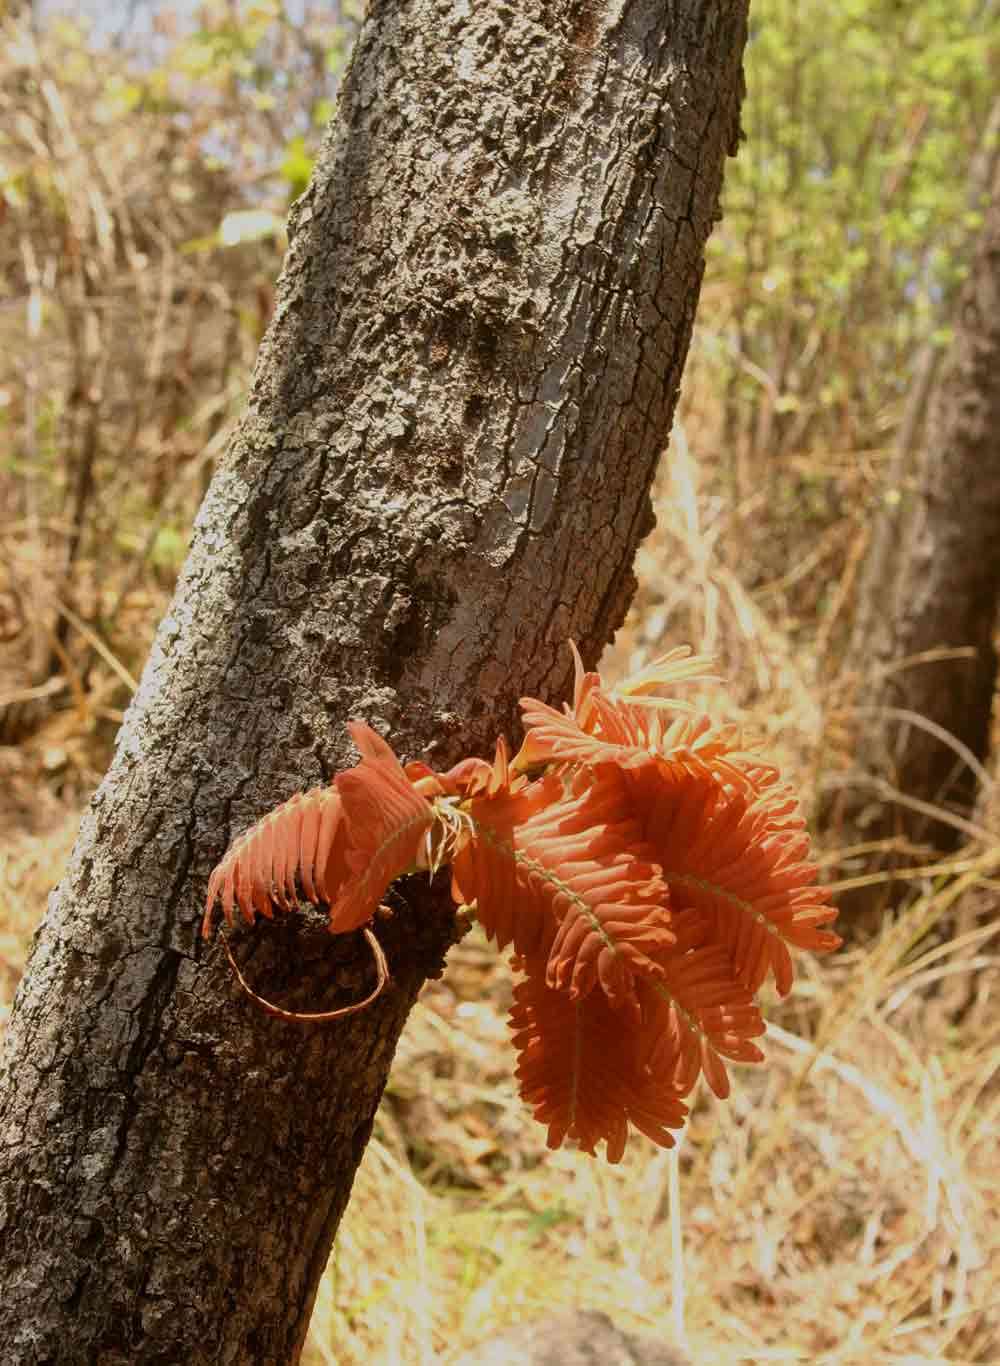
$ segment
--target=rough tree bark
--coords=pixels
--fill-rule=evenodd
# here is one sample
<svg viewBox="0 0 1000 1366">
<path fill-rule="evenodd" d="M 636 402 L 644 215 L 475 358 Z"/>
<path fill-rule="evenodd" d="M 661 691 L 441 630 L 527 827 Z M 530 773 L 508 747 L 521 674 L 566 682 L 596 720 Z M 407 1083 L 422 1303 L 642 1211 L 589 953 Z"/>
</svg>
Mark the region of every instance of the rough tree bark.
<svg viewBox="0 0 1000 1366">
<path fill-rule="evenodd" d="M 892 789 L 910 799 L 968 814 L 975 796 L 975 763 L 986 756 L 998 663 L 993 641 L 1000 587 L 1000 174 L 995 170 L 984 218 L 958 303 L 953 340 L 943 363 L 929 413 L 927 439 L 913 476 L 885 507 L 876 526 L 849 658 L 859 680 L 858 771 L 851 776 L 844 807 L 851 832 L 872 839 L 894 834 L 948 848 L 954 841 L 956 829 L 921 809 L 890 800 Z M 842 909 L 851 916 L 872 911 L 872 893 L 855 894 Z M 863 806 L 866 792 L 875 798 L 866 817 Z"/>
<path fill-rule="evenodd" d="M 234 988 L 219 949 L 206 950 L 195 934 L 207 873 L 232 836 L 291 792 L 317 783 L 348 760 L 344 721 L 364 717 L 404 754 L 446 764 L 514 729 L 518 694 L 559 695 L 568 680 L 567 636 L 593 660 L 621 621 L 632 593 L 632 553 L 651 523 L 648 487 L 671 420 L 727 151 L 736 145 L 747 0 L 476 0 L 375 0 L 363 30 L 311 186 L 291 212 L 289 252 L 243 423 L 205 501 L 172 607 L 161 627 L 108 776 L 92 802 L 67 874 L 51 902 L 9 1025 L 0 1117 L 0 1237 L 4 1250 L 0 1361 L 20 1363 L 283 1363 L 298 1359 L 316 1288 L 372 1124 L 398 1034 L 423 980 L 438 971 L 456 928 L 444 891 L 411 879 L 379 925 L 394 981 L 373 1009 L 325 1029 L 296 1028 L 259 1015 Z M 298 918 L 246 936 L 242 951 L 261 990 L 318 1009 L 359 997 L 371 982 L 370 959 L 358 934 L 335 940 Z"/>
</svg>

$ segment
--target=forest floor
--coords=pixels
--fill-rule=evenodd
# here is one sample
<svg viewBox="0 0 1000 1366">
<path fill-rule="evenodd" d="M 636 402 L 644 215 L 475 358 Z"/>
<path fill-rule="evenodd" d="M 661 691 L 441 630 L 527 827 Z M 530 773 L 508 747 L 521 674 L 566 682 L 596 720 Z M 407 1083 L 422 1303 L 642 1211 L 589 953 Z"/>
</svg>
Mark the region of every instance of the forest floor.
<svg viewBox="0 0 1000 1366">
<path fill-rule="evenodd" d="M 997 957 L 989 926 L 961 943 L 933 934 L 965 884 L 987 882 L 988 855 L 952 864 L 965 877 L 914 875 L 878 939 L 820 962 L 807 958 L 791 997 L 767 1001 L 767 1066 L 732 1068 L 734 1092 L 726 1104 L 700 1094 L 678 1150 L 665 1152 L 634 1138 L 619 1168 L 565 1150 L 552 1154 L 517 1095 L 504 1017 L 511 997 L 507 968 L 476 931 L 452 952 L 444 980 L 429 984 L 411 1017 L 319 1298 L 303 1360 L 306 1366 L 446 1362 L 512 1322 L 575 1306 L 606 1311 L 621 1327 L 681 1343 L 695 1362 L 1000 1362 L 1000 1222 L 997 1218 L 996 1164 L 1000 1143 L 1000 1046 L 996 1010 Z M 839 763 L 845 688 L 831 664 L 831 626 L 804 639 L 788 595 L 793 584 L 823 579 L 815 545 L 771 583 L 745 585 L 738 542 L 757 515 L 752 505 L 727 514 L 723 500 L 703 494 L 680 432 L 657 491 L 659 526 L 640 551 L 637 605 L 602 667 L 611 678 L 682 639 L 715 653 L 732 688 L 712 704 L 767 736 L 768 748 L 814 809 L 823 771 Z M 71 847 L 81 811 L 108 758 L 108 723 L 71 710 L 57 713 L 29 742 L 0 749 L 0 1027 L 27 959 L 31 934 Z M 973 1005 L 958 1022 L 936 1009 L 940 984 L 958 975 L 976 982 Z M 843 858 L 828 851 L 821 856 L 832 874 Z"/>
</svg>

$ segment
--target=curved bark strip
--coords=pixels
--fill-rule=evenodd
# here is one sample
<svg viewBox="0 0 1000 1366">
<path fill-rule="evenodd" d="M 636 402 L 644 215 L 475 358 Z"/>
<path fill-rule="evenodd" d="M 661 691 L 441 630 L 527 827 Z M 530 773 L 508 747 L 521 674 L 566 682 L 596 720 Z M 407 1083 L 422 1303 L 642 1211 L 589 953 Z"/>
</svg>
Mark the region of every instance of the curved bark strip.
<svg viewBox="0 0 1000 1366">
<path fill-rule="evenodd" d="M 406 1015 L 456 932 L 447 900 L 413 878 L 376 924 L 393 979 L 372 1009 L 323 1029 L 263 1017 L 233 984 L 222 950 L 195 937 L 207 873 L 233 836 L 281 799 L 318 782 L 348 759 L 344 721 L 363 717 L 403 754 L 441 762 L 488 749 L 498 728 L 510 731 L 519 694 L 556 695 L 569 677 L 568 635 L 593 659 L 621 621 L 630 597 L 632 553 L 650 523 L 648 484 L 670 425 L 726 153 L 736 141 L 747 0 L 375 0 L 311 186 L 294 208 L 275 318 L 260 352 L 246 415 L 204 504 L 174 602 L 160 629 L 110 771 L 86 815 L 69 872 L 52 900 L 9 1027 L 0 1115 L 0 1233 L 5 1277 L 0 1306 L 0 1361 L 20 1363 L 283 1363 L 297 1360 L 315 1293 Z M 331 940 L 306 917 L 262 926 L 241 941 L 255 986 L 290 1009 L 329 1010 L 362 998 L 375 984 L 370 954 L 359 933 Z"/>
</svg>

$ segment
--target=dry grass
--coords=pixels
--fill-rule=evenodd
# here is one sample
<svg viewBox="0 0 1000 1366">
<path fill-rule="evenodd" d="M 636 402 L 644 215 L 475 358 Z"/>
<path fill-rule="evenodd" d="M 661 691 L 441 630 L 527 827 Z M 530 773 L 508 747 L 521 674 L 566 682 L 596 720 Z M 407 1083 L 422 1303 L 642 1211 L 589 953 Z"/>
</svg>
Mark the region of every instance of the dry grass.
<svg viewBox="0 0 1000 1366">
<path fill-rule="evenodd" d="M 991 894 L 1000 850 L 989 848 L 913 874 L 901 887 L 912 898 L 876 943 L 804 967 L 791 999 L 771 1005 L 767 1068 L 735 1068 L 734 1096 L 725 1104 L 701 1097 L 677 1155 L 634 1140 L 620 1169 L 567 1152 L 552 1154 L 517 1098 L 504 1022 L 509 993 L 507 970 L 475 934 L 454 952 L 445 981 L 430 985 L 411 1018 L 318 1302 L 304 1363 L 444 1363 L 508 1323 L 574 1305 L 605 1311 L 624 1327 L 682 1341 L 696 1362 L 1000 1362 L 1000 1227 L 996 1218 L 996 1158 L 1000 1136 L 1000 1032 L 990 1014 L 997 978 L 997 923 L 953 942 L 934 936 L 935 927 L 972 884 Z M 770 747 L 810 800 L 824 771 L 844 761 L 826 718 L 843 696 L 826 632 L 803 629 L 811 610 L 796 593 L 810 555 L 850 558 L 856 531 L 847 525 L 797 560 L 793 545 L 783 582 L 750 586 L 753 538 L 762 532 L 718 495 L 711 453 L 689 455 L 682 430 L 658 488 L 659 527 L 640 555 L 640 600 L 607 665 L 615 673 L 682 637 L 714 650 L 735 685 L 716 705 L 769 737 Z M 4 752 L 5 815 L 16 833 L 0 858 L 0 942 L 7 994 L 23 963 L 27 936 L 72 838 L 79 799 L 47 797 L 52 782 L 36 784 L 52 745 Z M 933 1024 L 933 994 L 942 979 L 974 973 L 979 1001 L 960 1026 Z M 61 741 L 81 775 L 87 768 L 66 734 Z"/>
<path fill-rule="evenodd" d="M 501 1012 L 489 1002 L 463 1004 L 445 985 L 414 1013 L 395 1071 L 392 1091 L 421 1088 L 420 1129 L 406 1141 L 391 1095 L 363 1167 L 315 1315 L 306 1362 L 430 1362 L 447 1359 L 507 1323 L 571 1305 L 604 1310 L 623 1326 L 686 1340 L 694 1361 L 996 1361 L 1000 1351 L 995 1325 L 1000 1294 L 1000 1241 L 993 1218 L 997 1111 L 985 1098 L 998 1061 L 997 1043 L 922 1051 L 900 1020 L 887 982 L 877 988 L 862 957 L 822 982 L 816 977 L 782 1013 L 787 1027 L 775 1027 L 766 1070 L 744 1075 L 727 1105 L 699 1104 L 677 1158 L 638 1142 L 618 1170 L 570 1153 L 548 1154 L 517 1104 L 506 1063 Z M 679 1166 L 683 1255 L 673 1257 L 668 1195 L 674 1162 Z M 822 1053 L 802 1038 L 814 1028 L 831 1037 Z M 435 1180 L 417 1179 L 430 1148 Z M 413 1142 L 425 1149 L 415 1164 Z"/>
</svg>

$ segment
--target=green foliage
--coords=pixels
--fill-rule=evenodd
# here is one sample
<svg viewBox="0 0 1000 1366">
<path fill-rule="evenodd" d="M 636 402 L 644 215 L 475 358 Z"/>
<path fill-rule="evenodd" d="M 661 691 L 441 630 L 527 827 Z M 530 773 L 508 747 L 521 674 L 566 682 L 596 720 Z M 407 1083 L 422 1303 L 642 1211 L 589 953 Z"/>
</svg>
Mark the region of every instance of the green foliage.
<svg viewBox="0 0 1000 1366">
<path fill-rule="evenodd" d="M 740 411 L 735 425 L 751 459 L 804 450 L 817 439 L 867 446 L 877 439 L 884 410 L 905 392 L 913 353 L 945 316 L 975 218 L 969 177 L 995 93 L 995 64 L 1000 46 L 995 7 L 978 0 L 848 0 L 834 7 L 819 0 L 754 0 L 746 64 L 745 143 L 727 170 L 724 221 L 710 244 L 709 282 L 715 281 L 710 324 L 722 337 L 710 356 L 700 353 Z"/>
<path fill-rule="evenodd" d="M 305 190 L 312 172 L 314 159 L 307 149 L 306 138 L 297 135 L 289 141 L 281 168 L 282 176 L 288 184 L 292 198 L 296 198 Z"/>
<path fill-rule="evenodd" d="M 352 6 L 341 6 L 342 17 L 339 23 L 320 6 L 310 9 L 303 23 L 290 20 L 283 0 L 244 0 L 234 7 L 214 3 L 202 7 L 200 27 L 175 46 L 168 63 L 188 84 L 199 104 L 214 104 L 219 112 L 214 137 L 220 157 L 227 165 L 244 164 L 248 178 L 282 193 L 285 206 L 303 191 L 309 178 L 318 141 L 334 110 L 333 95 L 360 15 Z M 260 129 L 260 136 L 251 135 L 252 127 Z"/>
</svg>

